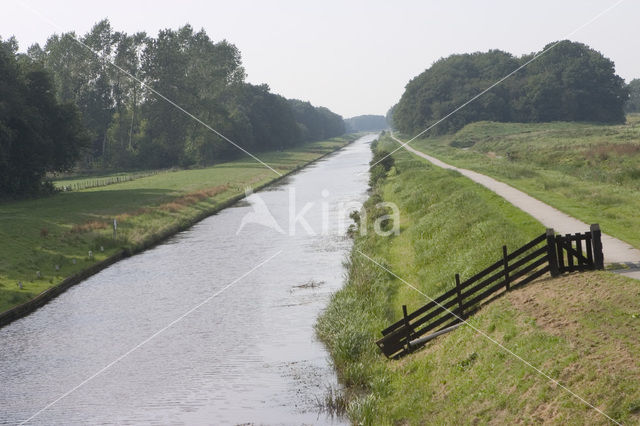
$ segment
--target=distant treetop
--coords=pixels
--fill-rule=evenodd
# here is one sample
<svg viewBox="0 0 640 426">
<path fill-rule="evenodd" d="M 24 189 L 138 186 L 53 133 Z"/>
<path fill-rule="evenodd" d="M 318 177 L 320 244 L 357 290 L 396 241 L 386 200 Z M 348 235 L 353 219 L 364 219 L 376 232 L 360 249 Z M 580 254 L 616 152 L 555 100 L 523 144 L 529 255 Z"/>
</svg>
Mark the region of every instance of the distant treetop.
<svg viewBox="0 0 640 426">
<path fill-rule="evenodd" d="M 385 117 L 381 115 L 361 115 L 355 117 L 344 119 L 347 131 L 348 132 L 375 131 L 385 130 L 389 127 L 387 121 Z"/>
<path fill-rule="evenodd" d="M 510 122 L 576 121 L 614 123 L 624 122 L 625 118 L 623 107 L 628 97 L 628 90 L 622 78 L 615 74 L 614 63 L 600 53 L 581 43 L 566 40 L 556 43 L 550 43 L 540 52 L 536 53 L 539 57 L 507 79 L 433 128 L 433 133 L 443 133 L 456 130 L 471 122 L 484 120 Z M 467 54 L 457 54 L 438 60 L 429 68 L 409 82 L 398 104 L 393 107 L 392 118 L 394 128 L 407 133 L 419 133 L 534 57 L 533 53 L 519 58 L 499 50 Z"/>
<path fill-rule="evenodd" d="M 635 113 L 640 112 L 640 79 L 633 79 L 628 85 L 629 92 L 630 96 L 625 106 L 625 112 Z"/>
</svg>

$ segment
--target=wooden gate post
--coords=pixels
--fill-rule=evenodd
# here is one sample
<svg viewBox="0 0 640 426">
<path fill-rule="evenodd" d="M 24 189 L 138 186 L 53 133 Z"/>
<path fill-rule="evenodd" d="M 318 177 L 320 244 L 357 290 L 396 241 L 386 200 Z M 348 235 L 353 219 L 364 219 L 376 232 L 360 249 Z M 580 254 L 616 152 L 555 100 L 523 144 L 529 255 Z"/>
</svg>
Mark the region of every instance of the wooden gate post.
<svg viewBox="0 0 640 426">
<path fill-rule="evenodd" d="M 592 246 L 594 254 L 594 268 L 600 270 L 604 270 L 604 262 L 603 249 L 601 239 L 601 232 L 599 224 L 592 224 L 590 227 L 592 242 Z"/>
<path fill-rule="evenodd" d="M 558 256 L 557 249 L 555 241 L 555 231 L 551 228 L 547 228 L 546 232 L 547 250 L 550 274 L 553 277 L 560 275 L 558 264 Z"/>
<path fill-rule="evenodd" d="M 561 235 L 557 235 L 556 238 L 556 242 L 557 256 L 559 271 L 561 273 L 567 272 L 567 268 L 565 266 L 564 257 L 564 245 L 563 236 Z"/>
</svg>

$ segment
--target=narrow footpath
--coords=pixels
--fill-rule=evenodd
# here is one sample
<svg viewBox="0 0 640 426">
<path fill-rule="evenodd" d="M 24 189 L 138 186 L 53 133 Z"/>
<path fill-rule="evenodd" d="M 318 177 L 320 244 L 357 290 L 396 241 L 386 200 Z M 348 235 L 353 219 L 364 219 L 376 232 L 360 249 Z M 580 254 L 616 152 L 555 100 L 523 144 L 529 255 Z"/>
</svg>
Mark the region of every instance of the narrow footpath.
<svg viewBox="0 0 640 426">
<path fill-rule="evenodd" d="M 589 229 L 589 225 L 570 216 L 549 205 L 544 203 L 513 187 L 490 177 L 470 170 L 453 166 L 413 148 L 408 145 L 404 145 L 405 149 L 414 154 L 427 160 L 438 167 L 457 171 L 477 183 L 496 193 L 515 206 L 529 214 L 548 228 L 552 228 L 557 232 L 562 234 L 580 232 L 584 232 Z M 638 279 L 640 279 L 640 251 L 627 243 L 604 233 L 602 237 L 605 261 L 606 264 L 626 264 L 630 268 L 617 271 L 623 275 Z M 392 139 L 403 145 L 403 142 L 391 134 Z"/>
</svg>

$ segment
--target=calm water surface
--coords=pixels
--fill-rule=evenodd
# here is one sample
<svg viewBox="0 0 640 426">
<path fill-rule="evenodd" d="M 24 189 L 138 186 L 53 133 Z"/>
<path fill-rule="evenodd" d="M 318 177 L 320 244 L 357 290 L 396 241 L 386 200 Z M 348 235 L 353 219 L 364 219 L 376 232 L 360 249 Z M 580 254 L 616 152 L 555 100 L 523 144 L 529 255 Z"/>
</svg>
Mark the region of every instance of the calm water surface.
<svg viewBox="0 0 640 426">
<path fill-rule="evenodd" d="M 0 424 L 21 423 L 206 300 L 201 306 L 32 419 L 29 424 L 340 424 L 346 422 L 318 411 L 318 404 L 329 386 L 337 386 L 328 354 L 315 337 L 313 325 L 331 295 L 344 283 L 343 261 L 352 244 L 345 236 L 348 209 L 340 209 L 340 203 L 365 201 L 370 143 L 376 136 L 365 136 L 342 150 L 314 164 L 281 183 L 203 221 L 160 246 L 116 264 L 75 287 L 36 312 L 0 330 Z M 283 232 L 246 220 L 266 206 Z M 301 213 L 307 203 L 314 203 L 302 216 L 316 235 L 310 235 L 300 221 L 291 234 L 288 217 Z M 273 259 L 246 275 L 257 265 L 275 255 Z M 290 200 L 295 194 L 295 211 L 291 212 Z"/>
</svg>

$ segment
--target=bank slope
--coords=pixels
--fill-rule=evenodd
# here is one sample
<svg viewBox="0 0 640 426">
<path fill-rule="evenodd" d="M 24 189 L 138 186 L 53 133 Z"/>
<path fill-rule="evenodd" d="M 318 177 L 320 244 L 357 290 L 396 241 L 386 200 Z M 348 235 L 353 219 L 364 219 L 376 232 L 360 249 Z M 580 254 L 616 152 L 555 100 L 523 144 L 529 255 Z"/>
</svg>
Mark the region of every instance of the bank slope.
<svg viewBox="0 0 640 426">
<path fill-rule="evenodd" d="M 318 333 L 328 346 L 342 381 L 347 388 L 348 412 L 353 421 L 366 424 L 483 423 L 527 422 L 572 423 L 608 423 L 606 418 L 466 326 L 432 342 L 425 348 L 399 361 L 386 360 L 374 344 L 383 328 L 399 318 L 402 303 L 413 309 L 427 302 L 425 298 L 361 255 L 365 253 L 431 297 L 453 286 L 453 273 L 458 272 L 464 277 L 481 270 L 500 256 L 502 244 L 515 248 L 544 231 L 541 225 L 491 192 L 456 173 L 439 169 L 404 152 L 397 152 L 395 169 L 375 189 L 367 205 L 369 232 L 373 220 L 381 214 L 374 205 L 381 200 L 394 202 L 399 206 L 402 220 L 401 234 L 393 237 L 380 237 L 370 233 L 356 237 L 345 287 L 335 295 L 318 323 Z M 617 420 L 633 423 L 639 421 L 640 401 L 640 377 L 637 357 L 640 332 L 640 311 L 640 288 L 636 282 L 604 271 L 535 282 L 483 308 L 471 321 L 488 335 L 558 380 Z M 378 147 L 391 149 L 396 145 L 386 139 Z"/>
</svg>

